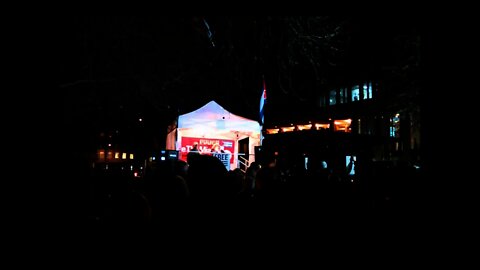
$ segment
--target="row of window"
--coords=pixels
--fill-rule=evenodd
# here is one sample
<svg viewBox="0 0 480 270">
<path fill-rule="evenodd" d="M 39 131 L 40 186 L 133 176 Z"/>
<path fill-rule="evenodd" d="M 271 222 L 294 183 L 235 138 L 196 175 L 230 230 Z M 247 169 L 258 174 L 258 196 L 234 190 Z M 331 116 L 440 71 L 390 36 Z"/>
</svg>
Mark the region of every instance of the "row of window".
<svg viewBox="0 0 480 270">
<path fill-rule="evenodd" d="M 328 105 L 333 105 L 352 102 L 356 102 L 362 100 L 373 99 L 373 87 L 372 82 L 368 82 L 363 84 L 355 85 L 350 88 L 346 87 L 337 89 L 330 90 L 327 97 L 323 96 L 320 99 L 320 106 L 322 107 Z"/>
<path fill-rule="evenodd" d="M 113 160 L 117 159 L 117 160 L 121 159 L 126 160 L 127 158 L 127 157 L 131 160 L 135 159 L 134 158 L 134 154 L 130 154 L 118 152 L 108 151 L 106 156 L 105 154 L 105 151 L 100 150 L 99 152 L 98 150 L 98 158 L 100 161 L 107 160 Z"/>
<path fill-rule="evenodd" d="M 266 129 L 266 133 L 269 134 L 275 134 L 285 132 L 289 132 L 307 130 L 325 130 L 330 128 L 330 124 L 326 123 L 318 123 L 314 124 L 306 124 L 297 125 L 291 124 L 290 126 L 280 127 L 276 126 L 275 128 L 270 129 Z M 350 119 L 345 119 L 341 120 L 336 120 L 332 123 L 334 123 L 334 131 L 346 132 L 347 133 L 351 132 L 351 127 L 350 127 L 352 120 Z"/>
<path fill-rule="evenodd" d="M 314 124 L 292 124 L 289 126 L 277 126 L 274 128 L 266 129 L 266 134 L 274 134 L 286 132 L 290 132 L 306 130 L 325 130 L 330 128 L 330 124 L 326 123 L 316 123 Z M 379 123 L 372 118 L 366 118 L 362 117 L 361 119 L 356 119 L 356 126 L 354 132 L 360 134 L 365 134 L 369 135 L 378 134 L 386 134 L 386 126 L 384 125 L 376 126 L 375 122 Z M 400 114 L 398 113 L 389 118 L 388 131 L 389 136 L 393 138 L 400 138 Z M 344 119 L 342 120 L 337 120 L 333 121 L 334 125 L 334 131 L 344 132 L 348 133 L 352 132 L 352 119 Z M 386 123 L 385 121 L 378 119 L 382 122 Z"/>
<path fill-rule="evenodd" d="M 357 121 L 357 125 L 355 129 L 355 133 L 371 135 L 376 134 L 386 134 L 385 126 L 376 124 L 374 122 L 378 121 L 371 118 L 362 117 L 362 118 L 355 120 Z M 394 138 L 400 138 L 400 114 L 396 112 L 396 114 L 388 118 L 388 133 L 389 137 Z M 380 121 L 383 122 L 383 120 Z"/>
</svg>

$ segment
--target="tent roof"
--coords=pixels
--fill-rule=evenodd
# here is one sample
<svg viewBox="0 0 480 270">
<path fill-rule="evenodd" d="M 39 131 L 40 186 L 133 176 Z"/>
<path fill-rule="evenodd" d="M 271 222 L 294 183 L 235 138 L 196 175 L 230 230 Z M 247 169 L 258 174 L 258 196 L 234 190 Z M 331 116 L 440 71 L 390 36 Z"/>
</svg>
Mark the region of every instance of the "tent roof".
<svg viewBox="0 0 480 270">
<path fill-rule="evenodd" d="M 208 128 L 220 130 L 242 131 L 251 132 L 260 132 L 260 126 L 258 122 L 231 113 L 214 101 L 211 101 L 199 109 L 192 112 L 180 115 L 178 121 L 178 128 L 199 128 L 206 129 Z"/>
</svg>

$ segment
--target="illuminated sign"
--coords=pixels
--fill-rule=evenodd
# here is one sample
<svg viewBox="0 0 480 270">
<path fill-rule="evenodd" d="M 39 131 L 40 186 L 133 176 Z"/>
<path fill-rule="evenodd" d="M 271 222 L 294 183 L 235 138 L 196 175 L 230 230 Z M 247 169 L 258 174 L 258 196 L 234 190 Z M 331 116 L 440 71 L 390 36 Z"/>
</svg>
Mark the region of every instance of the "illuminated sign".
<svg viewBox="0 0 480 270">
<path fill-rule="evenodd" d="M 235 154 L 235 141 L 233 140 L 222 139 L 206 138 L 182 137 L 181 142 L 180 157 L 179 159 L 186 161 L 187 159 L 187 155 L 194 147 L 194 145 L 197 145 L 197 151 L 201 154 L 206 154 L 213 155 L 220 159 L 224 164 L 228 164 L 227 169 L 229 169 L 229 164 L 233 164 L 234 160 L 233 152 Z M 224 162 L 226 157 L 228 162 Z M 228 158 L 226 155 L 220 155 L 223 154 L 228 154 Z"/>
</svg>

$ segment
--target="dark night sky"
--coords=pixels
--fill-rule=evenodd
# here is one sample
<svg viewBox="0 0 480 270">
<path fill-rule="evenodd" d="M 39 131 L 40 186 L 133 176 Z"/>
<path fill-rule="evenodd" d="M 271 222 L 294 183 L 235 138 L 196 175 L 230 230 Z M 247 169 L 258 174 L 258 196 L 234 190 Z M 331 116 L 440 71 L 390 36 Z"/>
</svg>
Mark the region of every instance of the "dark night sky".
<svg viewBox="0 0 480 270">
<path fill-rule="evenodd" d="M 418 34 L 416 20 L 396 16 L 372 17 L 233 17 L 186 17 L 74 17 L 64 23 L 60 51 L 62 62 L 59 84 L 66 95 L 66 103 L 75 102 L 73 114 L 91 113 L 93 118 L 113 118 L 122 121 L 121 115 L 148 114 L 164 123 L 177 114 L 191 111 L 214 99 L 231 112 L 257 120 L 263 75 L 267 83 L 268 101 L 267 119 L 279 119 L 305 112 L 315 112 L 318 92 L 326 90 L 331 85 L 367 78 L 377 78 L 384 75 L 383 67 L 400 67 L 416 56 L 415 48 L 411 46 Z M 214 48 L 209 40 L 204 18 L 208 23 L 213 36 Z"/>
</svg>

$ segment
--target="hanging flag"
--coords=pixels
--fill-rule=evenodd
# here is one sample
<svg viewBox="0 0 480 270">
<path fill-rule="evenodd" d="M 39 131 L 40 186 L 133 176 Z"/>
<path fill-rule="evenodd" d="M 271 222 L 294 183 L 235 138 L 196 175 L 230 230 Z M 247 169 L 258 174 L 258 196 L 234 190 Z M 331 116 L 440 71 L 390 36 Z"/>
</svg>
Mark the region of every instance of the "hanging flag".
<svg viewBox="0 0 480 270">
<path fill-rule="evenodd" d="M 264 124 L 264 109 L 267 96 L 266 93 L 266 89 L 265 80 L 263 80 L 263 89 L 260 101 L 260 125 L 263 126 Z"/>
</svg>

